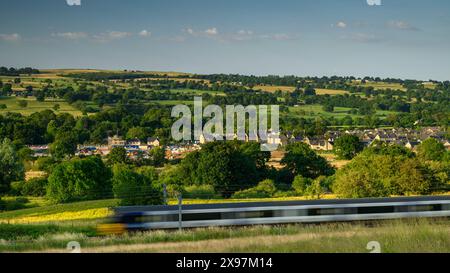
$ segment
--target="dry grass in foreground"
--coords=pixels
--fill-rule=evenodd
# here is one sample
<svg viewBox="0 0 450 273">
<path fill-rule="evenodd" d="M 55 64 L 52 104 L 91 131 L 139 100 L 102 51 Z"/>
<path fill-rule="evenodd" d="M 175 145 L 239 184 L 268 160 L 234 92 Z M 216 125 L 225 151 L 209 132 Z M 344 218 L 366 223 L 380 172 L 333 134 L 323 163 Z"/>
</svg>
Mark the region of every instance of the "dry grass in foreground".
<svg viewBox="0 0 450 273">
<path fill-rule="evenodd" d="M 236 228 L 217 228 L 190 230 L 179 232 L 158 231 L 120 236 L 88 238 L 84 237 L 79 237 L 83 253 L 119 252 L 137 253 L 148 252 L 214 253 L 219 252 L 255 253 L 264 252 L 287 253 L 368 253 L 367 244 L 372 241 L 380 242 L 382 252 L 389 253 L 409 253 L 424 252 L 439 253 L 443 252 L 450 253 L 450 223 L 448 219 L 433 220 L 427 219 L 402 220 L 352 224 L 342 223 L 311 225 L 270 226 Z M 64 248 L 54 248 L 48 247 L 29 251 L 46 252 L 67 252 Z M 76 237 L 59 236 L 63 239 L 76 239 Z M 58 237 L 52 236 L 53 240 Z"/>
</svg>

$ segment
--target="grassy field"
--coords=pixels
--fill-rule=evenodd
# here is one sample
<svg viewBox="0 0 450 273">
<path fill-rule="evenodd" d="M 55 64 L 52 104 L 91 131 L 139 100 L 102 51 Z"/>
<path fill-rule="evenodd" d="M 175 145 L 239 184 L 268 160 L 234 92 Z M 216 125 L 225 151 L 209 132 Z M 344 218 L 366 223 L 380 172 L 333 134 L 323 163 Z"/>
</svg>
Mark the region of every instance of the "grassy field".
<svg viewBox="0 0 450 273">
<path fill-rule="evenodd" d="M 329 117 L 342 118 L 346 116 L 351 116 L 352 118 L 361 117 L 363 116 L 359 115 L 349 114 L 349 112 L 353 108 L 339 107 L 335 107 L 333 112 L 328 112 L 324 111 L 322 105 L 300 105 L 295 107 L 289 107 L 289 115 L 292 117 L 305 117 L 309 118 L 318 117 Z M 395 113 L 390 111 L 377 111 L 376 115 L 382 118 L 387 116 L 387 115 Z"/>
<path fill-rule="evenodd" d="M 201 95 L 208 94 L 215 96 L 224 96 L 227 95 L 223 92 L 219 91 L 199 90 L 195 89 L 176 89 L 174 90 L 170 90 L 171 93 L 184 94 L 189 94 L 201 96 Z"/>
<path fill-rule="evenodd" d="M 259 90 L 267 92 L 274 92 L 278 91 L 289 92 L 293 92 L 296 88 L 291 86 L 286 86 L 266 85 L 259 85 L 254 87 L 255 90 Z M 328 89 L 316 89 L 316 94 L 319 95 L 340 95 L 349 93 L 350 92 L 344 90 Z"/>
<path fill-rule="evenodd" d="M 83 114 L 82 113 L 70 105 L 66 102 L 61 100 L 51 100 L 47 99 L 47 100 L 43 102 L 39 102 L 33 97 L 24 98 L 12 97 L 0 97 L 0 104 L 5 104 L 7 108 L 5 109 L 0 109 L 0 114 L 9 112 L 20 113 L 24 115 L 30 115 L 34 113 L 49 109 L 52 110 L 55 104 L 60 104 L 60 109 L 55 113 L 69 113 L 75 116 L 79 116 Z M 28 103 L 27 107 L 22 107 L 17 104 L 18 100 L 24 100 Z"/>
<path fill-rule="evenodd" d="M 325 116 L 327 117 L 332 116 L 337 118 L 341 118 L 346 116 L 349 115 L 353 117 L 356 115 L 352 115 L 347 112 L 351 110 L 351 108 L 339 107 L 335 107 L 334 112 L 328 112 L 324 111 L 322 105 L 300 105 L 297 107 L 291 107 L 289 108 L 290 114 L 298 117 L 299 116 L 310 117 Z"/>
<path fill-rule="evenodd" d="M 252 253 L 266 252 L 295 253 L 338 253 L 345 252 L 368 253 L 367 244 L 373 241 L 379 242 L 382 253 L 409 252 L 450 252 L 450 223 L 448 219 L 435 220 L 419 219 L 409 219 L 407 220 L 384 221 L 365 223 L 336 223 L 316 225 L 306 224 L 274 226 L 259 226 L 235 228 L 209 228 L 185 230 L 181 232 L 167 231 L 156 231 L 109 236 L 96 236 L 94 226 L 65 226 L 43 225 L 30 226 L 16 225 L 0 225 L 0 252 L 69 252 L 66 248 L 68 242 L 75 241 L 80 243 L 82 252 L 86 253 L 113 252 L 156 252 L 213 253 L 217 252 Z"/>
<path fill-rule="evenodd" d="M 375 90 L 385 90 L 389 89 L 396 90 L 406 91 L 406 87 L 405 89 L 401 84 L 397 83 L 376 82 L 370 82 L 368 81 L 364 84 L 363 84 L 359 81 L 352 82 L 358 86 L 367 87 L 374 87 Z"/>
</svg>

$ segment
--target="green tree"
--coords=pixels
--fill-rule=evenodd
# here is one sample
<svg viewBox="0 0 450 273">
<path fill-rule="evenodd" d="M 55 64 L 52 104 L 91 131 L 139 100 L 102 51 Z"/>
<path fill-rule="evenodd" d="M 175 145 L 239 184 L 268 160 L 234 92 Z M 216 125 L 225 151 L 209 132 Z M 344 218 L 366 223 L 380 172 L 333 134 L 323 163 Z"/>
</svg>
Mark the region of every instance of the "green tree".
<svg viewBox="0 0 450 273">
<path fill-rule="evenodd" d="M 164 147 L 154 147 L 149 153 L 150 158 L 153 166 L 158 167 L 164 166 L 164 165 L 166 161 L 165 156 L 166 156 Z"/>
<path fill-rule="evenodd" d="M 410 150 L 403 146 L 402 146 L 395 144 L 389 144 L 384 142 L 376 141 L 375 141 L 361 153 L 365 154 L 363 155 L 379 155 L 400 156 L 404 156 L 410 158 L 411 158 L 415 157 L 415 153 Z"/>
<path fill-rule="evenodd" d="M 127 133 L 126 136 L 127 139 L 138 139 L 143 140 L 147 138 L 148 137 L 148 133 L 146 129 L 147 128 L 139 127 L 132 127 L 134 128 L 130 128 Z"/>
<path fill-rule="evenodd" d="M 251 158 L 243 153 L 240 148 L 240 142 L 215 142 L 204 145 L 199 154 L 199 158 L 196 173 L 199 181 L 203 184 L 213 185 L 216 192 L 220 194 L 224 197 L 229 197 L 236 191 L 247 188 L 256 184 L 258 177 L 256 162 Z"/>
<path fill-rule="evenodd" d="M 233 198 L 239 199 L 248 198 L 268 198 L 273 197 L 277 190 L 277 189 L 273 180 L 267 179 L 266 180 L 259 182 L 257 186 L 245 190 L 239 191 L 233 194 Z"/>
<path fill-rule="evenodd" d="M 335 112 L 334 111 L 334 106 L 332 104 L 326 103 L 328 104 L 324 104 L 323 107 L 323 111 L 331 113 Z"/>
<path fill-rule="evenodd" d="M 33 178 L 28 181 L 24 182 L 20 182 L 23 183 L 23 184 L 21 188 L 21 194 L 24 196 L 42 197 L 46 195 L 46 188 L 48 183 L 47 178 Z"/>
<path fill-rule="evenodd" d="M 126 163 L 128 162 L 128 158 L 126 149 L 123 147 L 114 147 L 107 156 L 107 162 L 110 166 L 121 163 Z"/>
<path fill-rule="evenodd" d="M 13 92 L 12 87 L 12 85 L 8 83 L 7 83 L 3 85 L 2 90 L 2 95 L 5 96 L 12 93 Z"/>
<path fill-rule="evenodd" d="M 44 102 L 45 100 L 45 93 L 42 91 L 36 91 L 34 95 L 35 95 L 36 101 L 40 102 Z"/>
<path fill-rule="evenodd" d="M 437 140 L 432 138 L 429 138 L 421 143 L 417 148 L 418 157 L 424 160 L 437 161 L 438 161 L 442 160 L 445 154 L 446 150 L 444 145 Z"/>
<path fill-rule="evenodd" d="M 341 159 L 349 160 L 356 156 L 357 154 L 363 150 L 363 146 L 358 137 L 353 135 L 350 135 L 346 134 L 336 139 L 336 140 L 334 144 L 334 153 Z"/>
<path fill-rule="evenodd" d="M 293 184 L 292 182 L 292 187 L 297 194 L 304 195 L 306 194 L 306 189 L 313 183 L 313 179 L 302 177 L 304 176 L 298 175 L 294 178 Z"/>
<path fill-rule="evenodd" d="M 9 139 L 4 139 L 0 146 L 0 193 L 4 193 L 8 191 L 10 187 L 11 182 L 22 180 L 24 179 L 24 166 L 17 153 L 14 146 Z"/>
<path fill-rule="evenodd" d="M 163 196 L 162 191 L 158 189 L 155 185 L 157 178 L 139 173 L 132 170 L 130 166 L 122 164 L 116 164 L 113 168 L 113 191 L 115 197 L 121 199 L 121 205 L 125 206 L 140 205 L 159 205 L 163 204 Z"/>
<path fill-rule="evenodd" d="M 17 152 L 17 154 L 20 160 L 23 161 L 29 161 L 33 159 L 34 153 L 30 148 L 26 147 L 21 147 Z"/>
<path fill-rule="evenodd" d="M 343 197 L 353 198 L 374 197 L 387 197 L 391 195 L 428 194 L 433 190 L 434 181 L 436 180 L 426 166 L 421 163 L 416 159 L 403 156 L 380 155 L 374 154 L 361 154 L 356 157 L 347 165 L 336 172 L 336 179 L 333 185 L 333 189 L 335 193 Z"/>
<path fill-rule="evenodd" d="M 50 200 L 56 203 L 64 203 L 78 201 L 112 198 L 111 175 L 111 171 L 107 168 L 99 157 L 95 156 L 83 159 L 74 159 L 62 163 L 56 166 L 48 179 L 47 196 Z"/>
<path fill-rule="evenodd" d="M 307 86 L 309 87 L 305 88 L 304 93 L 305 96 L 315 96 L 316 94 L 316 90 L 311 86 Z"/>
<path fill-rule="evenodd" d="M 326 192 L 327 178 L 328 177 L 322 176 L 319 177 L 312 181 L 312 183 L 306 188 L 305 193 L 312 198 L 319 199 L 321 199 L 321 196 Z"/>
<path fill-rule="evenodd" d="M 249 142 L 241 145 L 241 149 L 244 155 L 248 156 L 249 157 L 253 160 L 254 160 L 259 171 L 264 173 L 267 167 L 266 164 L 270 159 L 271 157 L 271 153 L 266 151 L 261 151 L 261 148 L 259 143 L 255 142 Z"/>
<path fill-rule="evenodd" d="M 78 138 L 75 132 L 71 131 L 61 131 L 63 132 L 58 132 L 55 138 L 55 140 L 50 146 L 50 152 L 53 157 L 58 160 L 64 159 L 64 158 L 73 156 L 75 153 L 77 148 Z"/>
<path fill-rule="evenodd" d="M 289 144 L 286 148 L 286 153 L 281 162 L 281 163 L 285 165 L 287 170 L 289 170 L 293 177 L 300 175 L 304 177 L 310 178 L 314 179 L 322 175 L 328 176 L 333 174 L 334 170 L 330 164 L 328 163 L 326 159 L 318 155 L 305 143 L 297 142 L 298 143 Z"/>
<path fill-rule="evenodd" d="M 18 106 L 22 108 L 26 108 L 28 106 L 28 102 L 25 100 L 18 100 L 17 103 Z"/>
</svg>

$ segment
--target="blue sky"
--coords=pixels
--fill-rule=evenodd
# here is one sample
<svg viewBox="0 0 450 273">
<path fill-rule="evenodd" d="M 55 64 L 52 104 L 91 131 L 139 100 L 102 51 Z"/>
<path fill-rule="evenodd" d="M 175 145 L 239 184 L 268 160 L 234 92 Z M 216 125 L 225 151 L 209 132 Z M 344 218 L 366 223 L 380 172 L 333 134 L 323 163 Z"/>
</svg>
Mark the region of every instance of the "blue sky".
<svg viewBox="0 0 450 273">
<path fill-rule="evenodd" d="M 261 75 L 271 74 L 309 76 L 340 75 L 394 77 L 402 78 L 450 80 L 450 0 L 382 0 L 382 6 L 369 6 L 365 0 L 153 0 L 81 0 L 81 6 L 68 6 L 65 0 L 0 0 L 0 66 L 31 66 L 41 68 L 82 68 L 127 69 L 192 72 L 197 73 L 235 73 Z"/>
</svg>

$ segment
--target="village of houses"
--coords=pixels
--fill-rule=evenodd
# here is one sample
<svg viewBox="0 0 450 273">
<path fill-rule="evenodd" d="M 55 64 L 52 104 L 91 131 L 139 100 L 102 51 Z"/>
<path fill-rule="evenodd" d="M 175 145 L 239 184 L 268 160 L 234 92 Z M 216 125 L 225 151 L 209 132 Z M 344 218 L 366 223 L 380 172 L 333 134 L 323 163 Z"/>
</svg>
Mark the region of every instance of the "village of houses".
<svg viewBox="0 0 450 273">
<path fill-rule="evenodd" d="M 281 149 L 289 143 L 298 142 L 303 142 L 310 146 L 311 149 L 324 152 L 332 151 L 334 147 L 333 143 L 339 137 L 344 134 L 351 134 L 359 137 L 364 146 L 368 146 L 376 141 L 400 145 L 414 151 L 420 143 L 429 138 L 434 138 L 442 143 L 450 151 L 450 141 L 446 135 L 445 131 L 438 127 L 428 127 L 420 130 L 406 129 L 402 128 L 394 129 L 378 129 L 329 131 L 322 136 L 311 137 L 293 134 L 288 132 L 284 134 L 276 133 L 269 133 L 267 137 L 267 144 L 276 145 Z M 114 147 L 121 147 L 125 148 L 129 157 L 133 159 L 139 156 L 144 158 L 148 157 L 148 152 L 155 148 L 164 148 L 168 160 L 183 158 L 188 153 L 201 149 L 201 145 L 207 143 L 212 138 L 207 138 L 202 135 L 199 141 L 174 144 L 163 146 L 158 138 L 151 137 L 144 141 L 137 139 L 126 140 L 121 137 L 116 135 L 108 138 L 108 145 L 78 145 L 76 156 L 82 156 L 99 155 L 103 157 L 107 156 Z M 40 146 L 29 146 L 36 157 L 43 157 L 49 155 L 49 145 L 44 145 Z M 246 135 L 246 142 L 250 141 Z"/>
</svg>

